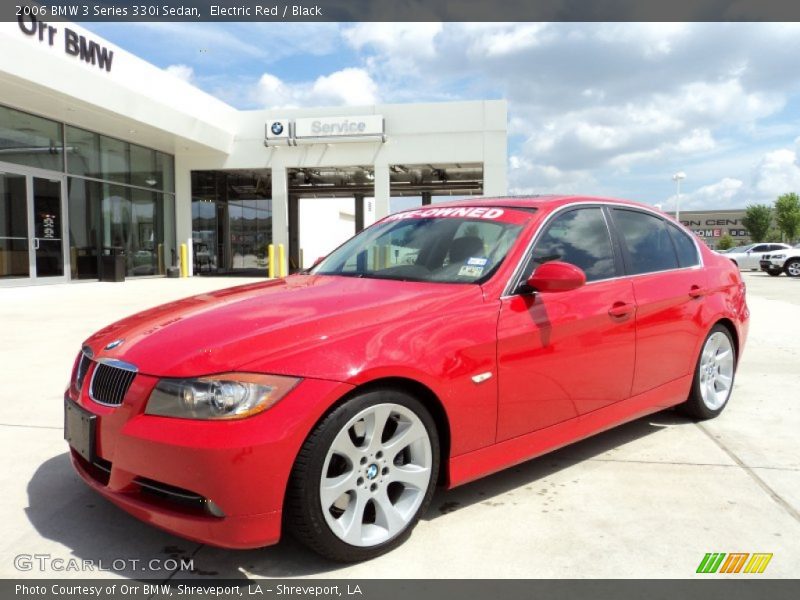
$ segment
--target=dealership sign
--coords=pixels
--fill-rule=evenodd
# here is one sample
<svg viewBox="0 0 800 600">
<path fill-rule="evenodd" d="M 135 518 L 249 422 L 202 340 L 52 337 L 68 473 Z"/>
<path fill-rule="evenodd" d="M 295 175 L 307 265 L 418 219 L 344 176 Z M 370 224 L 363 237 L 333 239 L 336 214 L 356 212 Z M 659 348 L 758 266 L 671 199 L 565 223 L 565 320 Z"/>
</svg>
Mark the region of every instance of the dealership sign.
<svg viewBox="0 0 800 600">
<path fill-rule="evenodd" d="M 276 119 L 267 122 L 265 130 L 265 144 L 272 145 L 284 143 L 291 145 L 329 141 L 368 141 L 372 140 L 385 141 L 385 123 L 382 115 L 368 115 L 364 116 L 322 117 L 297 118 L 293 120 L 283 119 Z"/>
<path fill-rule="evenodd" d="M 76 57 L 85 63 L 97 66 L 100 70 L 111 71 L 114 52 L 101 44 L 75 32 L 71 28 L 63 27 L 63 50 L 65 54 Z M 22 33 L 50 46 L 56 46 L 59 32 L 58 28 L 36 18 L 31 7 L 20 7 L 17 20 Z"/>
</svg>

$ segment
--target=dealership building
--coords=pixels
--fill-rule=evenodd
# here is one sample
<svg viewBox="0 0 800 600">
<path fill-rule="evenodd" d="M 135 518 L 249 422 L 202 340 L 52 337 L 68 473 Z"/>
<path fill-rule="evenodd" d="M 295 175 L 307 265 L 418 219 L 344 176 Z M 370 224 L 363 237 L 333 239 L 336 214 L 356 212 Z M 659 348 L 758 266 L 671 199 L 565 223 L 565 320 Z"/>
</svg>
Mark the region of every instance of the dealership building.
<svg viewBox="0 0 800 600">
<path fill-rule="evenodd" d="M 290 271 L 305 267 L 356 232 L 400 206 L 431 203 L 442 197 L 505 194 L 507 185 L 507 109 L 505 100 L 280 110 L 238 110 L 73 23 L 44 23 L 26 17 L 22 22 L 0 23 L 0 286 L 101 279 L 114 267 L 129 277 L 161 276 L 179 262 L 182 245 L 188 250 L 188 274 L 266 273 L 267 245 L 284 246 L 283 269 Z"/>
<path fill-rule="evenodd" d="M 750 235 L 743 223 L 746 211 L 742 209 L 735 210 L 716 210 L 680 211 L 680 222 L 691 230 L 712 249 L 716 248 L 721 238 L 726 235 L 734 239 L 734 245 L 744 245 L 750 243 Z M 669 213 L 674 217 L 674 213 Z"/>
</svg>

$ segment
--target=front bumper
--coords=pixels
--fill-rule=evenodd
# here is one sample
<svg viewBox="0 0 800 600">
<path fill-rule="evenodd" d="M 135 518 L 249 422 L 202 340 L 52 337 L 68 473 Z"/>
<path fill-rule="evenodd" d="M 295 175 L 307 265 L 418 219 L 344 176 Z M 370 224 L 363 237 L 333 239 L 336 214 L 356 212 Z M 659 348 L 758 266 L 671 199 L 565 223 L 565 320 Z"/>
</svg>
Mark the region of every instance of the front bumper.
<svg viewBox="0 0 800 600">
<path fill-rule="evenodd" d="M 201 421 L 144 415 L 145 403 L 158 378 L 138 374 L 120 407 L 99 405 L 89 398 L 86 383 L 80 393 L 72 387 L 66 395 L 82 408 L 97 416 L 94 464 L 71 449 L 73 467 L 88 485 L 118 506 L 145 522 L 191 540 L 227 548 L 253 548 L 274 544 L 280 539 L 282 506 L 286 487 L 295 458 L 307 435 L 328 407 L 353 387 L 338 382 L 306 379 L 268 411 L 247 419 L 231 421 Z M 216 510 L 208 511 L 209 500 Z"/>
<path fill-rule="evenodd" d="M 783 269 L 783 260 L 763 259 L 759 263 L 762 271 L 779 271 Z"/>
</svg>

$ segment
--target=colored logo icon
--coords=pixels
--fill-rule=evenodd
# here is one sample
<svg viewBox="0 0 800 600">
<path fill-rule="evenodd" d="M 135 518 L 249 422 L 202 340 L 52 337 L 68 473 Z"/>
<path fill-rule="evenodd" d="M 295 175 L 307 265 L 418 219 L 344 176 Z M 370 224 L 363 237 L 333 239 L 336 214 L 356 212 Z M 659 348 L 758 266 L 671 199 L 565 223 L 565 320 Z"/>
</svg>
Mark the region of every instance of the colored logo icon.
<svg viewBox="0 0 800 600">
<path fill-rule="evenodd" d="M 738 573 L 755 574 L 762 574 L 766 569 L 773 556 L 773 553 L 706 553 L 696 570 L 697 573 L 708 574 L 734 574 Z"/>
</svg>

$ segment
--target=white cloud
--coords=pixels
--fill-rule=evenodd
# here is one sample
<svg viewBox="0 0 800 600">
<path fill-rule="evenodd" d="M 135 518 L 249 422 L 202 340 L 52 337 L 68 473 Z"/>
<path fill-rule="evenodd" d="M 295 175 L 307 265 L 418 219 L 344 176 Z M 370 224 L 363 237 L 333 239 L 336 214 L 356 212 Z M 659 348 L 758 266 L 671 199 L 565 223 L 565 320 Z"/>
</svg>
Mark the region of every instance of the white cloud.
<svg viewBox="0 0 800 600">
<path fill-rule="evenodd" d="M 479 55 L 486 55 L 494 57 L 499 57 L 522 53 L 544 42 L 547 37 L 547 33 L 552 31 L 547 23 L 524 23 L 526 24 L 508 25 L 494 30 L 486 29 L 482 31 L 483 35 L 474 39 L 467 52 L 472 56 Z"/>
<path fill-rule="evenodd" d="M 705 161 L 706 167 L 715 159 L 730 166 L 733 154 L 749 155 L 755 152 L 747 141 L 771 128 L 776 131 L 776 118 L 800 92 L 800 80 L 788 78 L 800 49 L 800 24 L 685 23 L 610 23 L 606 24 L 532 23 L 447 24 L 362 24 L 343 30 L 347 44 L 358 51 L 365 67 L 387 101 L 436 99 L 446 96 L 482 98 L 505 97 L 509 102 L 511 153 L 517 157 L 509 177 L 516 190 L 562 187 L 655 169 L 670 173 L 674 166 Z M 751 179 L 746 172 L 717 172 L 714 181 Z M 648 189 L 644 195 L 652 197 L 668 191 L 660 187 L 656 193 Z M 751 165 L 761 157 L 757 154 L 748 160 Z"/>
<path fill-rule="evenodd" d="M 756 203 L 771 204 L 779 195 L 789 192 L 800 192 L 800 164 L 796 150 L 783 148 L 770 151 L 761 156 L 753 167 L 748 182 L 732 177 L 726 177 L 714 183 L 702 186 L 681 195 L 681 208 L 703 209 L 744 207 Z M 676 196 L 672 195 L 665 205 L 671 209 L 676 205 Z"/>
<path fill-rule="evenodd" d="M 256 102 L 267 108 L 287 108 L 304 106 L 369 105 L 378 102 L 379 98 L 377 86 L 365 69 L 355 68 L 346 68 L 318 78 L 312 82 L 288 83 L 269 73 L 262 74 L 253 93 Z"/>
<path fill-rule="evenodd" d="M 435 53 L 435 38 L 443 29 L 443 25 L 439 23 L 359 23 L 343 30 L 342 36 L 351 47 L 357 50 L 362 50 L 368 47 L 372 47 L 391 59 L 399 55 L 412 55 L 416 57 L 433 57 Z"/>
<path fill-rule="evenodd" d="M 169 65 L 171 66 L 166 67 L 165 71 L 178 78 L 188 83 L 193 83 L 194 75 L 194 71 L 192 67 L 182 64 Z"/>
<path fill-rule="evenodd" d="M 355 68 L 347 68 L 325 76 L 319 77 L 314 83 L 311 90 L 314 97 L 328 104 L 363 105 L 373 104 L 377 102 L 377 86 L 365 69 Z"/>
<path fill-rule="evenodd" d="M 565 171 L 553 166 L 536 164 L 523 156 L 513 154 L 509 159 L 510 192 L 514 194 L 568 194 L 591 193 L 597 184 L 594 178 L 588 173 L 584 171 Z"/>
</svg>

